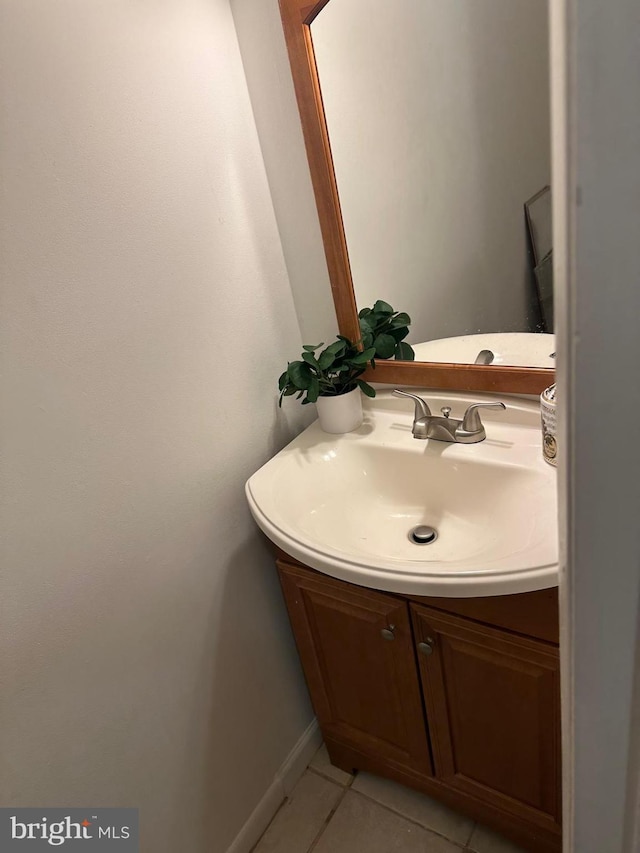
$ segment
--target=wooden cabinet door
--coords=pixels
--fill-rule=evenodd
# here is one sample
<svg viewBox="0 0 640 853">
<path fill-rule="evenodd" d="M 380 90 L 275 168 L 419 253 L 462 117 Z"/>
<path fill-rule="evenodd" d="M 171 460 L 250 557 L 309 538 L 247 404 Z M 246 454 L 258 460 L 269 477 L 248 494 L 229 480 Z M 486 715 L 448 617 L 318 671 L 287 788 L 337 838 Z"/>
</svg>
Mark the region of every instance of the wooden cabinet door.
<svg viewBox="0 0 640 853">
<path fill-rule="evenodd" d="M 391 596 L 354 586 L 278 561 L 282 584 L 295 636 L 314 707 L 324 735 L 366 754 L 431 775 L 430 756 L 407 603 Z"/>
<path fill-rule="evenodd" d="M 534 826 L 557 832 L 560 824 L 560 735 L 559 656 L 556 646 L 413 604 L 412 615 L 432 747 L 435 775 L 450 787 L 524 819 Z"/>
</svg>

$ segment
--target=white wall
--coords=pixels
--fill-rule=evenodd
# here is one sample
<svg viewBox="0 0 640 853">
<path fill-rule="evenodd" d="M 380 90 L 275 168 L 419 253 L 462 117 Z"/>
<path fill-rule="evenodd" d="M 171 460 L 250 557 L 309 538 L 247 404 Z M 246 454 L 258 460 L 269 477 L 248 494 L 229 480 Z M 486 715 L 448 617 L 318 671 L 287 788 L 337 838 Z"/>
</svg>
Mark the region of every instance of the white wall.
<svg viewBox="0 0 640 853">
<path fill-rule="evenodd" d="M 558 285 L 558 363 L 560 410 L 560 484 L 562 573 L 561 577 L 565 785 L 564 806 L 564 853 L 638 853 L 640 838 L 640 540 L 637 526 L 640 503 L 640 445 L 637 426 L 640 419 L 638 244 L 640 229 L 640 112 L 637 105 L 640 86 L 640 11 L 636 0 L 620 0 L 613 9 L 595 0 L 567 0 L 551 4 L 554 83 L 554 160 L 556 271 Z"/>
<path fill-rule="evenodd" d="M 298 429 L 302 410 L 277 415 L 274 381 L 301 341 L 227 0 L 163 0 L 153 3 L 100 0 L 0 0 L 2 349 L 3 555 L 1 640 L 3 767 L 0 798 L 3 805 L 139 805 L 145 853 L 220 853 L 228 847 L 312 717 L 270 555 L 250 519 L 243 494 L 244 480 Z"/>
<path fill-rule="evenodd" d="M 412 316 L 411 342 L 479 332 L 535 331 L 539 317 L 529 264 L 523 203 L 550 182 L 550 116 L 548 58 L 548 15 L 545 0 L 343 0 L 326 4 L 311 26 L 336 174 L 357 302 L 363 308 L 381 297 Z"/>
</svg>

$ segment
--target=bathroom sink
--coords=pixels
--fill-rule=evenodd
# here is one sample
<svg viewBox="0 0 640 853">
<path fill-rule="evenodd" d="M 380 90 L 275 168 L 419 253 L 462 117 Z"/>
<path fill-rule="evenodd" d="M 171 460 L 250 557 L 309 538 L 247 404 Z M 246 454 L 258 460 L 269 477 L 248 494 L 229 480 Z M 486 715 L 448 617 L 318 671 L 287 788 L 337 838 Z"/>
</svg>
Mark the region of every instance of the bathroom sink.
<svg viewBox="0 0 640 853">
<path fill-rule="evenodd" d="M 555 368 L 555 334 L 544 333 L 510 332 L 510 333 L 473 334 L 433 340 L 421 343 L 413 343 L 416 360 L 438 362 L 453 362 L 473 364 L 481 350 L 489 350 L 493 355 L 492 365 Z"/>
<path fill-rule="evenodd" d="M 469 445 L 412 439 L 413 405 L 384 391 L 365 405 L 365 421 L 359 430 L 338 437 L 324 433 L 316 422 L 249 479 L 246 488 L 249 505 L 257 523 L 271 540 L 302 563 L 335 577 L 361 585 L 401 593 L 460 597 L 509 594 L 557 586 L 556 471 L 542 459 L 539 407 L 535 402 L 491 396 L 453 394 L 422 394 L 435 413 L 445 404 L 453 407 L 453 416 L 460 416 L 471 402 L 500 399 L 507 405 L 506 411 L 483 411 L 487 440 Z M 436 530 L 437 538 L 428 544 L 416 544 L 410 533 L 421 524 Z"/>
</svg>

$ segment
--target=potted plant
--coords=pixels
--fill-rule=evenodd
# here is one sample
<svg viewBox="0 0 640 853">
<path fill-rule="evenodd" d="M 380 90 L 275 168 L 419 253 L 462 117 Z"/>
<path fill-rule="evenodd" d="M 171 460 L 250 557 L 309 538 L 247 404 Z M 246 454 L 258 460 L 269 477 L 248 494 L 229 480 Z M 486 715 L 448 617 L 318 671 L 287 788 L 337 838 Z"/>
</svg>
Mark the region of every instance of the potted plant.
<svg viewBox="0 0 640 853">
<path fill-rule="evenodd" d="M 375 397 L 375 388 L 360 378 L 370 364 L 375 369 L 375 358 L 387 359 L 392 357 L 413 361 L 414 351 L 404 340 L 409 331 L 410 317 L 406 313 L 396 312 L 388 303 L 378 300 L 372 308 L 361 309 L 359 315 L 362 338 L 356 343 L 341 335 L 324 349 L 324 343 L 316 345 L 304 345 L 301 359 L 289 363 L 279 379 L 280 407 L 284 397 L 294 395 L 305 404 L 316 403 L 322 430 L 331 433 L 349 432 L 361 426 L 363 418 L 360 390 L 369 397 Z"/>
<path fill-rule="evenodd" d="M 371 347 L 362 350 L 346 337 L 338 335 L 335 342 L 318 352 L 324 344 L 304 345 L 301 360 L 290 362 L 286 370 L 279 378 L 280 406 L 284 397 L 296 394 L 303 404 L 316 403 L 322 429 L 331 433 L 349 432 L 359 427 L 363 418 L 360 391 L 371 397 L 375 397 L 375 389 L 359 377 L 364 373 L 369 363 L 374 368 L 375 349 Z"/>
<path fill-rule="evenodd" d="M 392 306 L 379 299 L 371 308 L 364 308 L 359 313 L 359 321 L 362 337 L 362 343 L 365 348 L 373 347 L 375 351 L 375 358 L 381 359 L 414 360 L 415 356 L 413 348 L 404 339 L 408 336 L 411 319 L 407 313 L 395 311 Z"/>
</svg>

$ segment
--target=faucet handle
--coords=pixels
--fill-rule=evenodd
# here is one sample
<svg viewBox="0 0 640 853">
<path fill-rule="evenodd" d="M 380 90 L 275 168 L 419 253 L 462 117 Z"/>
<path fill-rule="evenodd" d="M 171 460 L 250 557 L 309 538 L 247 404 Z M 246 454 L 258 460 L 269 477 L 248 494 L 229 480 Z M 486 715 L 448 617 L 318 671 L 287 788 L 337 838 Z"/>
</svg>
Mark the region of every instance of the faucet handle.
<svg viewBox="0 0 640 853">
<path fill-rule="evenodd" d="M 506 409 L 505 403 L 500 402 L 494 402 L 490 403 L 479 403 L 470 405 L 467 409 L 463 418 L 462 426 L 462 430 L 466 432 L 478 432 L 484 430 L 478 411 L 479 408 L 498 409 Z"/>
<path fill-rule="evenodd" d="M 429 407 L 425 400 L 418 396 L 395 388 L 392 393 L 396 396 L 402 396 L 410 398 L 415 401 L 415 410 L 414 421 L 423 418 L 432 417 L 431 412 Z"/>
</svg>

